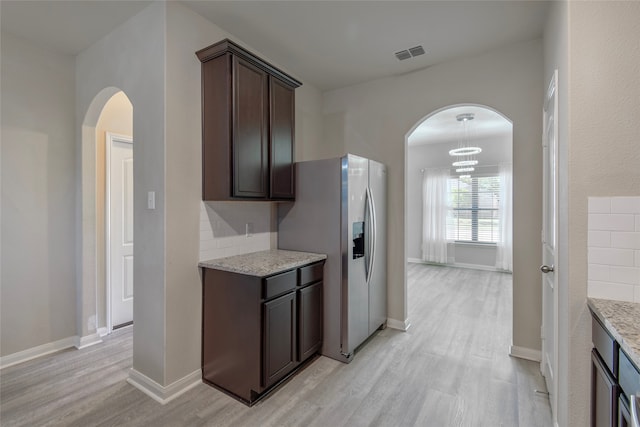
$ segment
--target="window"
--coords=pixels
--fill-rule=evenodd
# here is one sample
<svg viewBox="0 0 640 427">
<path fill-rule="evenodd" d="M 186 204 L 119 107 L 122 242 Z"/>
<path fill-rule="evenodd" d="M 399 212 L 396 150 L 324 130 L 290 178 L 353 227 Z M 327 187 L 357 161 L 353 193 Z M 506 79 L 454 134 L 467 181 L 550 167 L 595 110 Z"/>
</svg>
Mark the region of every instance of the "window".
<svg viewBox="0 0 640 427">
<path fill-rule="evenodd" d="M 447 218 L 447 239 L 462 242 L 485 243 L 498 243 L 500 239 L 500 213 L 499 208 L 500 180 L 498 176 L 476 176 L 472 177 L 451 177 L 448 181 L 449 208 Z"/>
</svg>

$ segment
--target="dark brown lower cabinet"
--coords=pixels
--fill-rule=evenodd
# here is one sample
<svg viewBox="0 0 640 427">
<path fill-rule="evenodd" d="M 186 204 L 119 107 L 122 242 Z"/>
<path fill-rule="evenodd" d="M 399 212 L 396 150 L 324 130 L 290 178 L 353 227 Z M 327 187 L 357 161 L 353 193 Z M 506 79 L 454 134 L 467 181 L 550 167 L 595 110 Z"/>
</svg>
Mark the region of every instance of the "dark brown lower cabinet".
<svg viewBox="0 0 640 427">
<path fill-rule="evenodd" d="M 267 387 L 275 383 L 291 371 L 296 366 L 296 337 L 297 333 L 296 310 L 296 294 L 294 290 L 287 294 L 263 304 L 263 337 L 264 341 L 263 376 L 263 386 Z"/>
<path fill-rule="evenodd" d="M 592 349 L 592 378 L 591 401 L 591 427 L 614 427 L 618 425 L 617 420 L 619 387 L 616 380 L 611 374 L 595 349 Z"/>
<path fill-rule="evenodd" d="M 253 404 L 290 375 L 308 359 L 320 350 L 322 343 L 322 276 L 324 261 L 265 277 L 260 277 L 207 268 L 203 269 L 202 359 L 202 371 L 203 381 L 229 394 L 248 405 Z"/>
<path fill-rule="evenodd" d="M 299 319 L 298 323 L 299 327 L 299 351 L 298 360 L 303 361 L 319 351 L 322 345 L 322 318 L 323 308 L 322 301 L 323 295 L 322 282 L 318 282 L 298 290 L 297 300 L 299 308 L 298 313 Z"/>
</svg>

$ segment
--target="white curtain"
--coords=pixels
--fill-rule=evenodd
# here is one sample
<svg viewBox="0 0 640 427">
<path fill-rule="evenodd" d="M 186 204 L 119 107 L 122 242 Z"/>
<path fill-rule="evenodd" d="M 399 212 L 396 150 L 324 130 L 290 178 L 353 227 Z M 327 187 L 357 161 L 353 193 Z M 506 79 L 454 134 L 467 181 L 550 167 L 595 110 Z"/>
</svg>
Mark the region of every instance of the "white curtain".
<svg viewBox="0 0 640 427">
<path fill-rule="evenodd" d="M 513 271 L 513 259 L 512 255 L 513 249 L 512 218 L 513 214 L 512 201 L 512 164 L 499 164 L 500 191 L 500 202 L 499 206 L 500 218 L 500 240 L 497 245 L 496 268 L 502 270 Z"/>
<path fill-rule="evenodd" d="M 448 168 L 446 169 L 428 169 L 423 172 L 423 218 L 422 257 L 423 261 L 439 263 L 447 263 L 447 257 L 446 222 L 448 211 L 448 197 L 447 186 L 450 173 Z"/>
</svg>

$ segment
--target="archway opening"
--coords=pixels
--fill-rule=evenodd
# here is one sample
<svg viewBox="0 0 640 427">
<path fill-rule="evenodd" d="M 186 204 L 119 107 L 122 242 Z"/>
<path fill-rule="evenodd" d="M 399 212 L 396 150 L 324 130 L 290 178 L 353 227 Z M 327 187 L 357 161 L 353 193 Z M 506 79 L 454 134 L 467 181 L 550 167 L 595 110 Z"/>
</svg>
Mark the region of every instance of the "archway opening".
<svg viewBox="0 0 640 427">
<path fill-rule="evenodd" d="M 513 123 L 502 114 L 486 106 L 471 104 L 459 104 L 440 109 L 429 114 L 417 123 L 405 137 L 405 247 L 408 269 L 413 264 L 431 264 L 491 271 L 512 271 L 512 183 Z M 470 153 L 478 150 L 464 150 L 465 147 L 476 147 L 482 150 L 471 155 L 455 156 L 455 152 Z M 407 297 L 407 314 L 411 299 Z M 405 297 L 409 291 L 405 281 Z"/>
<path fill-rule="evenodd" d="M 86 112 L 81 131 L 82 168 L 81 187 L 82 213 L 81 248 L 82 269 L 78 321 L 82 336 L 99 341 L 100 337 L 111 332 L 115 326 L 131 324 L 133 320 L 133 126 L 133 106 L 126 94 L 118 88 L 108 87 L 97 94 Z M 115 302 L 118 298 L 128 307 L 115 316 Z"/>
</svg>

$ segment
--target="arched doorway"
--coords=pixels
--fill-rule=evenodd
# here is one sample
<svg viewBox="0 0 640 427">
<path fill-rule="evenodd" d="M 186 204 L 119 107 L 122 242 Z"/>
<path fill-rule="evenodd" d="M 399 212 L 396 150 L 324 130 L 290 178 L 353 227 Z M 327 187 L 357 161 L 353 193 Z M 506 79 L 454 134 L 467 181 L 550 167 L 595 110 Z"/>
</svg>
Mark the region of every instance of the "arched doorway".
<svg viewBox="0 0 640 427">
<path fill-rule="evenodd" d="M 470 104 L 459 104 L 442 108 L 429 114 L 417 123 L 405 137 L 405 225 L 405 242 L 407 261 L 417 263 L 425 262 L 486 270 L 512 270 L 512 226 L 511 169 L 513 146 L 513 126 L 511 121 L 498 111 L 482 105 Z M 439 177 L 443 190 L 443 197 L 450 197 L 439 212 L 432 212 L 441 219 L 430 223 L 426 209 L 435 205 L 436 199 L 426 200 L 424 188 L 428 174 Z M 450 151 L 465 146 L 478 146 L 482 151 L 476 155 L 460 156 L 450 155 Z M 439 231 L 434 244 L 423 236 L 428 225 Z M 458 205 L 452 208 L 451 201 L 455 199 Z M 492 214 L 501 211 L 502 219 Z M 454 166 L 458 161 L 469 164 Z M 434 251 L 439 253 L 437 260 L 433 255 Z"/>
<path fill-rule="evenodd" d="M 127 299 L 132 299 L 132 278 L 133 260 L 132 253 L 120 268 L 121 274 L 111 274 L 112 244 L 115 240 L 112 235 L 128 235 L 132 239 L 133 168 L 131 143 L 133 134 L 133 107 L 125 93 L 114 87 L 108 87 L 99 92 L 92 101 L 85 115 L 81 129 L 81 212 L 82 216 L 81 245 L 81 268 L 78 311 L 78 328 L 81 333 L 81 346 L 87 346 L 100 341 L 100 336 L 110 332 L 113 326 L 110 279 L 114 275 L 120 280 L 117 284 L 118 289 L 124 291 Z M 128 160 L 123 163 L 128 166 L 115 168 L 121 175 L 113 190 L 123 190 L 119 197 L 121 204 L 115 208 L 124 213 L 120 219 L 130 222 L 118 225 L 117 230 L 113 230 L 110 213 L 112 188 L 109 179 L 112 174 L 108 168 L 114 153 L 122 156 L 122 148 L 129 151 Z"/>
</svg>

